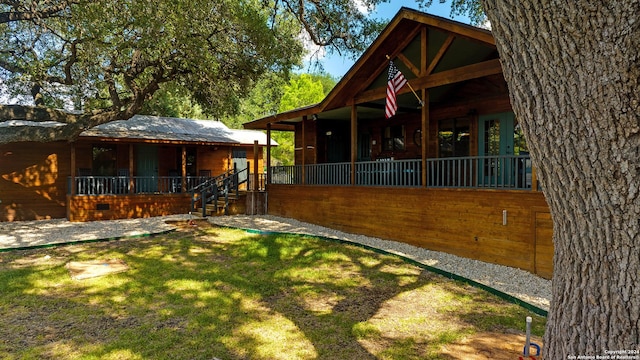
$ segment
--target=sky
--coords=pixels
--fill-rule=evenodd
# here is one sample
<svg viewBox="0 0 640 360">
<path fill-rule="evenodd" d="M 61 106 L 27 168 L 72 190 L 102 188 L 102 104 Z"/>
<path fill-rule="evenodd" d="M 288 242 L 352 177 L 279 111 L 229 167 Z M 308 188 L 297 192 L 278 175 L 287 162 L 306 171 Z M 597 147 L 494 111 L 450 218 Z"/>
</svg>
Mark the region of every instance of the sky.
<svg viewBox="0 0 640 360">
<path fill-rule="evenodd" d="M 411 0 L 390 0 L 390 3 L 386 3 L 379 5 L 371 15 L 373 17 L 388 21 L 392 19 L 403 6 L 409 8 L 427 12 L 434 15 L 450 18 L 451 6 L 449 1 L 442 3 L 438 0 L 433 0 L 432 5 L 426 9 L 420 9 L 415 1 Z M 337 54 L 332 54 L 321 59 L 320 62 L 324 68 L 325 72 L 330 74 L 337 79 L 342 78 L 354 63 L 354 60 Z M 468 17 L 457 16 L 452 19 L 466 23 L 470 23 Z"/>
</svg>

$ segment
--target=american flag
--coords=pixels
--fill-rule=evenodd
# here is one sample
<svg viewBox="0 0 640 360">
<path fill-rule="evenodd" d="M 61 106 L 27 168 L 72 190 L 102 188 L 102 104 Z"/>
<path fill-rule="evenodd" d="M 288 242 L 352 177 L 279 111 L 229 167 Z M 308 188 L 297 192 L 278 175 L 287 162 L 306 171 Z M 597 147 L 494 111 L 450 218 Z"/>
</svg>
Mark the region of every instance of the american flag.
<svg viewBox="0 0 640 360">
<path fill-rule="evenodd" d="M 408 82 L 404 76 L 398 69 L 394 64 L 393 61 L 389 61 L 388 80 L 386 95 L 386 99 L 385 114 L 386 118 L 388 119 L 395 115 L 397 111 L 398 107 L 396 102 L 397 92 Z"/>
</svg>

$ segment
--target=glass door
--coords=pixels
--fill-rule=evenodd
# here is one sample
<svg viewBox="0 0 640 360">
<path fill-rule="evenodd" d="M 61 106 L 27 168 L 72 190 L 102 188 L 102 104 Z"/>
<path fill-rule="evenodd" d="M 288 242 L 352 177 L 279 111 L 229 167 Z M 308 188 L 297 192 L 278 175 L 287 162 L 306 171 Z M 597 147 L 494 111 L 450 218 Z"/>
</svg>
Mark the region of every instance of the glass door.
<svg viewBox="0 0 640 360">
<path fill-rule="evenodd" d="M 478 144 L 479 148 L 480 162 L 478 167 L 479 177 L 478 181 L 480 186 L 501 187 L 499 186 L 511 187 L 515 185 L 516 175 L 514 172 L 514 132 L 515 118 L 512 112 L 501 113 L 479 116 L 479 140 Z"/>
</svg>

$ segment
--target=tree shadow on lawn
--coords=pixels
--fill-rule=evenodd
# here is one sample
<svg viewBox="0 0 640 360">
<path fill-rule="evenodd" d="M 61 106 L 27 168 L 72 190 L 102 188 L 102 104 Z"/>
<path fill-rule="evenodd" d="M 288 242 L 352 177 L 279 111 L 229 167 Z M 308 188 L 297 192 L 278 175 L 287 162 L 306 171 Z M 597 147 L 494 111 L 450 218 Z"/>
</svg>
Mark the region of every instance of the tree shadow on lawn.
<svg viewBox="0 0 640 360">
<path fill-rule="evenodd" d="M 4 256 L 0 265 L 0 282 L 7 285 L 0 299 L 0 357 L 19 358 L 29 355 L 41 358 L 109 358 L 284 359 L 341 358 L 347 359 L 406 358 L 457 358 L 438 354 L 441 346 L 473 331 L 478 315 L 487 309 L 473 310 L 467 303 L 496 303 L 495 297 L 469 294 L 479 291 L 428 273 L 393 256 L 385 256 L 357 247 L 294 235 L 248 235 L 242 231 L 216 230 L 207 233 L 199 230 L 190 237 L 180 233 L 153 238 L 26 251 Z M 70 279 L 63 266 L 69 260 L 84 260 L 97 258 L 120 258 L 129 265 L 130 271 L 101 278 L 76 281 Z M 35 261 L 15 270 L 20 259 L 41 259 L 45 253 L 52 257 L 46 261 Z M 456 306 L 464 303 L 466 307 L 456 313 Z M 500 329 L 490 324 L 481 329 Z"/>
</svg>

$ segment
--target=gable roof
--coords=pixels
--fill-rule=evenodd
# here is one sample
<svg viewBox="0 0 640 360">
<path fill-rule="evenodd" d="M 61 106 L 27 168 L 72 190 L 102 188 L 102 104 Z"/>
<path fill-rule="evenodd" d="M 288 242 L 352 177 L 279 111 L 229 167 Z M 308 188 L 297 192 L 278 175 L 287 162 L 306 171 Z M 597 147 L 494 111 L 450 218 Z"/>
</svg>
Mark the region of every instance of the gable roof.
<svg viewBox="0 0 640 360">
<path fill-rule="evenodd" d="M 310 117 L 315 114 L 321 114 L 323 119 L 350 117 L 347 110 L 354 104 L 358 105 L 358 119 L 380 117 L 383 108 L 386 88 L 388 60 L 387 55 L 391 58 L 415 89 L 430 88 L 430 102 L 439 102 L 456 82 L 473 79 L 483 76 L 494 75 L 502 72 L 494 39 L 490 31 L 419 11 L 403 7 L 389 23 L 377 38 L 354 64 L 321 103 L 255 120 L 243 125 L 249 129 L 264 129 L 269 123 L 275 130 L 292 130 L 293 123 L 301 121 L 303 116 Z M 401 106 L 416 108 L 418 104 L 414 96 L 405 87 L 397 98 Z"/>
<path fill-rule="evenodd" d="M 252 145 L 256 139 L 260 145 L 267 146 L 267 136 L 262 131 L 230 129 L 222 122 L 211 120 L 201 120 L 141 115 L 137 115 L 128 120 L 119 120 L 96 126 L 81 133 L 80 137 L 95 137 L 115 139 L 140 140 L 153 140 L 162 141 L 219 144 Z M 272 139 L 271 145 L 278 145 Z"/>
</svg>

